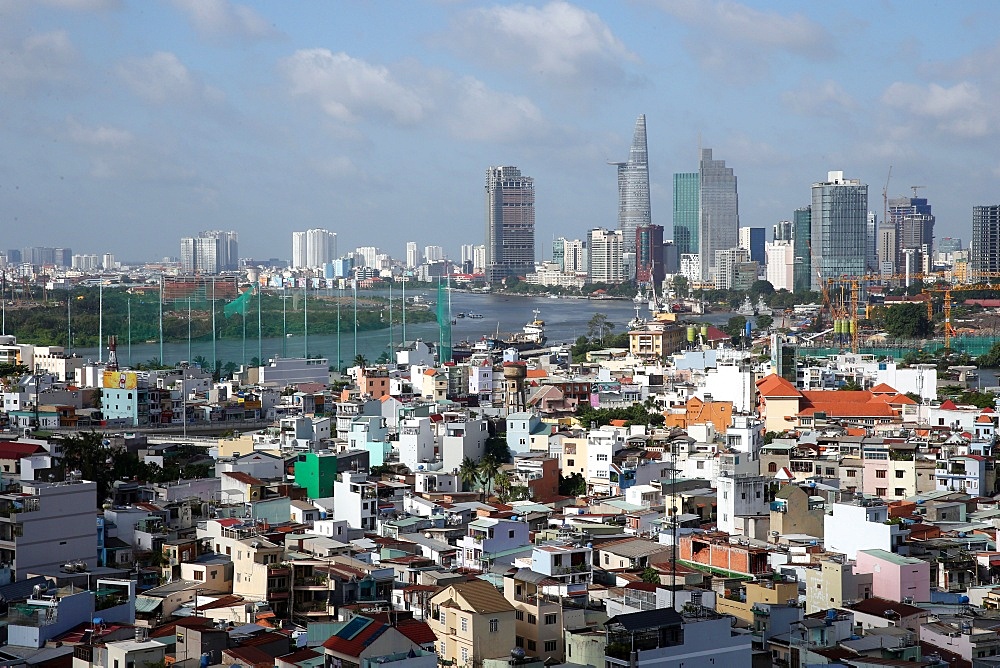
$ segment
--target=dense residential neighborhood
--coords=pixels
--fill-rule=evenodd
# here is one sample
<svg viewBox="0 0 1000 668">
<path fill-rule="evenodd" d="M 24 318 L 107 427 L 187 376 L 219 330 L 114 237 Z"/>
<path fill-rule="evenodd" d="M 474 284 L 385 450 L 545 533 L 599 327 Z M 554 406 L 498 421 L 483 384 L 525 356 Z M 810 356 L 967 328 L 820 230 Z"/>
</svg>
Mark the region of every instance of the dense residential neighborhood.
<svg viewBox="0 0 1000 668">
<path fill-rule="evenodd" d="M 0 400 L 9 426 L 0 443 L 0 583 L 6 644 L 0 651 L 7 665 L 71 665 L 438 666 L 853 666 L 990 666 L 1000 659 L 1000 556 L 995 539 L 1000 510 L 994 455 L 997 409 L 939 400 L 938 372 L 854 353 L 778 367 L 784 337 L 772 334 L 773 356 L 761 357 L 723 342 L 685 341 L 683 326 L 665 319 L 631 331 L 632 349 L 594 349 L 574 363 L 558 345 L 523 360 L 517 349 L 476 352 L 462 363 L 436 364 L 434 343 L 402 341 L 391 364 L 358 364 L 343 375 L 305 358 L 278 358 L 218 380 L 194 364 L 156 370 L 120 368 L 114 355 L 99 364 L 5 336 L 0 345 L 2 362 L 35 371 L 7 377 Z M 645 354 L 639 341 L 652 332 L 673 343 Z"/>
</svg>

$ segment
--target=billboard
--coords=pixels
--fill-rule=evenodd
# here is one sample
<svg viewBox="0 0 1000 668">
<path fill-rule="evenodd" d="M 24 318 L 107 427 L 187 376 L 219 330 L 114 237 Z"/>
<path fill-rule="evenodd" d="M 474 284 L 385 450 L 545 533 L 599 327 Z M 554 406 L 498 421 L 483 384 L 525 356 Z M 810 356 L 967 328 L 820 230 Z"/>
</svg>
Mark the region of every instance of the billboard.
<svg viewBox="0 0 1000 668">
<path fill-rule="evenodd" d="M 102 387 L 113 389 L 137 389 L 137 373 L 128 371 L 104 371 Z"/>
</svg>

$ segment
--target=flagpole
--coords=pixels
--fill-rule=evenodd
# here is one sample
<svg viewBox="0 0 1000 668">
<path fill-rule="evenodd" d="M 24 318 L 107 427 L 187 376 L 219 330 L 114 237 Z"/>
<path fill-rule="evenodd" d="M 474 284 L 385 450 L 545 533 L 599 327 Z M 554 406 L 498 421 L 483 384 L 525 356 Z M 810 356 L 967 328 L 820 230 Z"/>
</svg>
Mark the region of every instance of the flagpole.
<svg viewBox="0 0 1000 668">
<path fill-rule="evenodd" d="M 211 373 L 214 375 L 218 362 L 217 358 L 216 329 L 216 289 L 215 278 L 213 275 L 212 280 L 212 330 L 213 334 L 212 341 L 212 348 L 213 356 Z"/>
<path fill-rule="evenodd" d="M 343 290 L 342 279 L 338 279 L 338 291 L 339 293 L 337 301 L 337 369 L 338 373 L 342 373 L 343 367 L 342 363 L 341 344 L 341 304 L 343 296 Z"/>
<path fill-rule="evenodd" d="M 103 275 L 99 285 L 99 333 L 98 337 L 99 363 L 103 362 L 103 343 L 102 345 L 103 337 Z"/>
</svg>

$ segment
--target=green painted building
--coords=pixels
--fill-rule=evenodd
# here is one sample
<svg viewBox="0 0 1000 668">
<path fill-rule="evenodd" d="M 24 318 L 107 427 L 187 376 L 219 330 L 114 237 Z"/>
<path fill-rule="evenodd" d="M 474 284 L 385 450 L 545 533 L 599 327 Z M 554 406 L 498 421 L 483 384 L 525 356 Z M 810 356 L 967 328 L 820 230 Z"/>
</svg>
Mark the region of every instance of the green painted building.
<svg viewBox="0 0 1000 668">
<path fill-rule="evenodd" d="M 682 254 L 699 254 L 699 173 L 674 173 L 673 178 L 673 240 L 678 250 L 678 256 Z"/>
<path fill-rule="evenodd" d="M 334 484 L 338 474 L 338 459 L 336 453 L 314 453 L 310 452 L 299 454 L 294 464 L 294 480 L 296 485 L 305 489 L 310 499 L 329 497 L 333 496 Z"/>
</svg>

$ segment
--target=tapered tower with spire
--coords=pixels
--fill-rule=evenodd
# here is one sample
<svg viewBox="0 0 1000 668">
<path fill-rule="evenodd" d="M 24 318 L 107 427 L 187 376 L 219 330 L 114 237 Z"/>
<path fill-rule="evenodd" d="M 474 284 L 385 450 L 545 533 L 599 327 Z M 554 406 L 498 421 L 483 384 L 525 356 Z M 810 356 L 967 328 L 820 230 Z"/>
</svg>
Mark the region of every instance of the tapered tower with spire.
<svg viewBox="0 0 1000 668">
<path fill-rule="evenodd" d="M 617 166 L 619 198 L 618 217 L 618 227 L 623 233 L 623 250 L 628 253 L 635 252 L 636 244 L 636 228 L 651 225 L 646 122 L 645 114 L 641 114 L 637 118 L 628 160 L 624 162 L 610 163 Z"/>
</svg>

